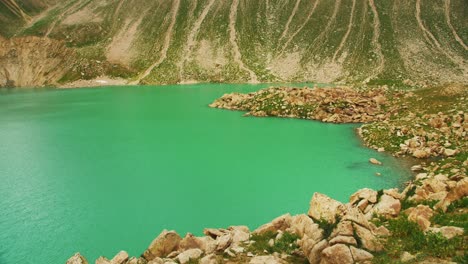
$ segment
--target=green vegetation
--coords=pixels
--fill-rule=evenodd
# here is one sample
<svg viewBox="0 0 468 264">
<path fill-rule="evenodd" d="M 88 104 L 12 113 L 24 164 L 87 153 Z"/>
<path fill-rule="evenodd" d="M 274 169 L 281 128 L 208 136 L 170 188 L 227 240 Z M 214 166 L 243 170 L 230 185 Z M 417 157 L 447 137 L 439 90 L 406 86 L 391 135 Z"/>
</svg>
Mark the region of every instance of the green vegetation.
<svg viewBox="0 0 468 264">
<path fill-rule="evenodd" d="M 424 233 L 415 222 L 409 221 L 405 215 L 402 215 L 395 219 L 391 219 L 383 223 L 391 232 L 391 236 L 386 239 L 385 246 L 385 250 L 383 253 L 377 254 L 374 263 L 397 263 L 402 253 L 406 251 L 412 254 L 417 254 L 418 258 L 423 259 L 429 257 L 445 258 L 449 257 L 453 257 L 455 252 L 468 250 L 466 238 L 462 237 L 455 237 L 451 239 L 447 239 L 440 234 L 430 232 Z"/>
<path fill-rule="evenodd" d="M 296 242 L 299 238 L 297 235 L 286 232 L 282 233 L 281 237 L 277 240 L 278 233 L 276 232 L 269 231 L 261 234 L 252 234 L 251 240 L 256 242 L 248 246 L 247 250 L 254 253 L 263 254 L 267 252 L 271 254 L 271 253 L 276 252 L 282 253 L 291 254 L 299 248 Z M 270 243 L 271 239 L 274 241 L 272 245 Z"/>
<path fill-rule="evenodd" d="M 341 218 L 337 217 L 336 221 L 331 223 L 325 219 L 317 220 L 314 222 L 317 223 L 322 230 L 323 228 L 323 236 L 325 237 L 329 237 L 337 225 L 340 221 L 340 219 Z"/>
</svg>

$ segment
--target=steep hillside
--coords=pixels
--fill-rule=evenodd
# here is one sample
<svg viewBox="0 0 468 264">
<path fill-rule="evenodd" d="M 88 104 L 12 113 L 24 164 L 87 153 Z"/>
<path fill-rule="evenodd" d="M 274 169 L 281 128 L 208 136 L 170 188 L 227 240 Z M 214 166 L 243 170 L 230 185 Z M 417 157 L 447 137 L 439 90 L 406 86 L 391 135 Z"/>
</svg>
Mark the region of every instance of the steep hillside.
<svg viewBox="0 0 468 264">
<path fill-rule="evenodd" d="M 228 82 L 363 82 L 382 84 L 468 82 L 468 3 L 464 0 L 390 0 L 386 1 L 364 0 L 233 0 L 229 1 L 203 0 L 100 0 L 30 0 L 24 1 L 0 0 L 0 33 L 6 38 L 13 38 L 13 43 L 22 43 L 27 35 L 56 40 L 65 52 L 54 56 L 69 57 L 68 52 L 73 52 L 76 59 L 58 74 L 44 82 L 35 82 L 36 85 L 62 83 L 83 79 L 92 79 L 102 75 L 127 78 L 130 83 L 176 83 L 193 81 Z M 42 62 L 35 57 L 21 58 L 31 63 L 18 65 L 2 55 L 0 61 L 0 85 L 11 79 L 18 85 L 23 82 L 12 78 L 15 67 L 29 67 L 32 75 Z M 21 49 L 21 46 L 1 45 L 3 49 Z M 11 50 L 3 50 L 0 54 L 8 54 Z"/>
</svg>

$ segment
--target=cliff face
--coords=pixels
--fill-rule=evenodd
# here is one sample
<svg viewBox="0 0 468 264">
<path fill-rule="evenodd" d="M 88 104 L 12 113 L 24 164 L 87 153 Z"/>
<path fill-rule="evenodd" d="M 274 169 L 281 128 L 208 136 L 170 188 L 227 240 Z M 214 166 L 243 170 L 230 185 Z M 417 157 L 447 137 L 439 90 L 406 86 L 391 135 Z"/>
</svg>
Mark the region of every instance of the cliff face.
<svg viewBox="0 0 468 264">
<path fill-rule="evenodd" d="M 35 37 L 27 37 L 23 38 L 15 38 L 8 40 L 0 41 L 0 80 L 7 86 L 33 87 L 39 84 L 43 85 L 54 84 L 60 78 L 69 71 L 74 61 L 74 52 L 64 46 L 62 42 L 51 39 Z"/>
<path fill-rule="evenodd" d="M 334 1 L 314 0 L 237 0 L 227 1 L 205 0 L 131 0 L 109 1 L 69 0 L 65 1 L 45 0 L 30 0 L 24 1 L 0 0 L 0 23 L 7 26 L 0 27 L 0 34 L 8 38 L 34 36 L 62 41 L 67 50 L 75 51 L 77 59 L 61 74 L 35 85 L 95 78 L 100 75 L 125 78 L 134 83 L 173 83 L 190 81 L 241 82 L 272 82 L 276 81 L 295 82 L 309 81 L 318 82 L 365 82 L 381 84 L 467 82 L 468 70 L 468 3 L 463 0 L 444 0 L 434 1 L 412 0 L 408 1 L 396 0 L 383 1 L 367 0 Z M 9 70 L 15 63 L 0 56 L 0 68 Z M 42 63 L 34 58 L 23 58 L 33 65 Z M 0 84 L 7 82 L 4 76 Z"/>
</svg>

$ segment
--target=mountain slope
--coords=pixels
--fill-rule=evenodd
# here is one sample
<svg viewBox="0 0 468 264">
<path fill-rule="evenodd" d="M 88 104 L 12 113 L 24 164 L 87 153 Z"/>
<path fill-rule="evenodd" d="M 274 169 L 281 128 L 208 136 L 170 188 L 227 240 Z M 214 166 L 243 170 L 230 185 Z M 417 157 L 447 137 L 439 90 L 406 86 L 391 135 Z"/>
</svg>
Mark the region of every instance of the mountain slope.
<svg viewBox="0 0 468 264">
<path fill-rule="evenodd" d="M 126 78 L 132 83 L 174 83 L 191 81 L 232 82 L 301 82 L 305 81 L 322 82 L 365 82 L 386 84 L 468 82 L 468 3 L 464 0 L 390 0 L 386 1 L 364 0 L 234 0 L 230 1 L 200 0 L 121 0 L 117 1 L 77 0 L 56 1 L 52 0 L 0 0 L 0 22 L 3 26 L 0 32 L 5 38 L 16 38 L 15 43 L 30 40 L 30 36 L 40 37 L 34 42 L 49 38 L 64 46 L 64 56 L 76 58 L 61 76 L 35 85 L 62 83 L 82 79 L 91 79 L 101 75 Z M 18 80 L 8 79 L 5 74 L 18 66 L 0 56 L 0 84 L 9 80 L 19 84 Z M 42 62 L 32 59 L 31 63 L 35 69 Z"/>
</svg>

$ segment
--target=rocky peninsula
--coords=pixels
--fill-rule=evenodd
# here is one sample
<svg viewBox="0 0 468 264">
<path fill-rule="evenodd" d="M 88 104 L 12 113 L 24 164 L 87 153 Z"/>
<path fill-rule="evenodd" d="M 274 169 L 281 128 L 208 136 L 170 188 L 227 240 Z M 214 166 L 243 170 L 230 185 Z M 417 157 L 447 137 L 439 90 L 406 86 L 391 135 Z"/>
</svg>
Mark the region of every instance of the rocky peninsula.
<svg viewBox="0 0 468 264">
<path fill-rule="evenodd" d="M 283 215 L 251 232 L 247 226 L 232 226 L 225 229 L 205 229 L 202 238 L 189 234 L 182 237 L 174 231 L 163 231 L 140 257 L 131 257 L 123 250 L 110 260 L 102 256 L 96 260 L 95 264 L 143 264 L 198 263 L 202 264 L 231 263 L 271 264 L 276 263 L 444 263 L 468 263 L 468 237 L 466 231 L 468 227 L 468 139 L 468 87 L 464 85 L 450 85 L 442 87 L 400 90 L 383 87 L 369 87 L 302 88 L 274 87 L 247 94 L 227 94 L 216 100 L 210 107 L 246 111 L 245 115 L 262 117 L 271 116 L 307 119 L 333 123 L 363 123 L 358 132 L 364 144 L 381 152 L 385 151 L 399 157 L 413 157 L 417 162 L 411 167 L 416 177 L 401 189 L 380 190 L 362 189 L 355 192 L 346 205 L 318 192 L 313 194 L 307 214 Z M 78 253 L 68 259 L 67 264 L 84 264 L 89 262 Z M 369 157 L 371 163 L 381 166 L 379 161 Z"/>
</svg>

